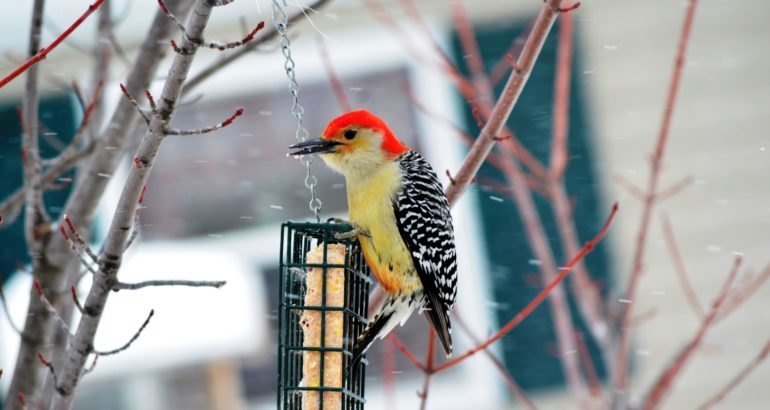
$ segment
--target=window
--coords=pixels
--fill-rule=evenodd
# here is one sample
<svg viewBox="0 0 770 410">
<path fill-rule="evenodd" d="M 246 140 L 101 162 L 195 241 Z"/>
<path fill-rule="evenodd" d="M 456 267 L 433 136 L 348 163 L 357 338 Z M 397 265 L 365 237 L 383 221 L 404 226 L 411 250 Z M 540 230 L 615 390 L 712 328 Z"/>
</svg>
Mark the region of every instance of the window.
<svg viewBox="0 0 770 410">
<path fill-rule="evenodd" d="M 531 301 L 542 288 L 536 260 L 529 248 L 522 223 L 512 200 L 483 184 L 485 180 L 504 181 L 504 175 L 486 163 L 479 172 L 478 179 L 481 184 L 476 196 L 481 215 L 487 254 L 491 268 L 489 272 L 493 300 L 491 305 L 499 323 L 505 323 Z M 569 149 L 570 155 L 565 181 L 567 191 L 574 201 L 576 226 L 580 238 L 590 238 L 602 221 L 599 189 L 596 182 L 590 125 L 586 108 L 584 91 L 580 81 L 580 55 L 578 49 L 573 59 L 570 110 Z M 553 387 L 565 383 L 561 365 L 556 354 L 557 344 L 549 308 L 544 304 L 534 312 L 512 332 L 503 338 L 502 351 L 506 366 L 523 388 L 530 389 Z M 550 149 L 558 26 L 554 26 L 544 46 L 527 85 L 508 122 L 509 126 L 528 150 L 543 163 L 548 163 Z M 492 67 L 497 60 L 505 55 L 510 44 L 528 26 L 527 22 L 489 24 L 477 29 L 476 34 L 486 67 Z M 551 208 L 547 202 L 535 192 L 534 197 L 558 264 L 571 256 L 563 254 Z M 603 241 L 584 261 L 593 279 L 606 285 L 609 279 L 608 252 Z M 580 317 L 571 294 L 567 292 L 576 330 L 583 333 L 600 378 L 606 373 L 597 348 Z M 473 136 L 479 134 L 476 122 L 467 104 L 463 104 L 465 110 L 464 121 Z M 453 41 L 457 66 L 464 66 L 461 47 L 455 34 Z M 499 93 L 505 84 L 502 80 L 495 90 Z"/>
</svg>

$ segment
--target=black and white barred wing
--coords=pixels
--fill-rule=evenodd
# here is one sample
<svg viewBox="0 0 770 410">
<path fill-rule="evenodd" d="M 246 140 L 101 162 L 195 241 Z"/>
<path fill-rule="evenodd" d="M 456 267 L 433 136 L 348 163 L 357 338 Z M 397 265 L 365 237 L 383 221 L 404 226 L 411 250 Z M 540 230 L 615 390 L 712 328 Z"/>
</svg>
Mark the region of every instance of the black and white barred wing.
<svg viewBox="0 0 770 410">
<path fill-rule="evenodd" d="M 416 269 L 424 289 L 425 299 L 424 306 L 427 316 L 437 333 L 447 355 L 451 355 L 451 327 L 448 314 L 455 302 L 457 282 L 456 261 L 456 250 L 451 216 L 448 203 L 436 173 L 423 157 L 410 150 L 399 158 L 402 174 L 402 189 L 394 200 L 393 206 L 397 223 L 401 236 L 410 252 Z"/>
</svg>

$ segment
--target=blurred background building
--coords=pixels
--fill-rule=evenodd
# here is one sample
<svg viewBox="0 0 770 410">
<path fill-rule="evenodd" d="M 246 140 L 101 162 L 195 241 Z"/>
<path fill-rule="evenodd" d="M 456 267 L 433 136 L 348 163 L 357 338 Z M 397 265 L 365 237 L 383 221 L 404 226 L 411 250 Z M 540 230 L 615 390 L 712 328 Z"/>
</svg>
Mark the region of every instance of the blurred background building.
<svg viewBox="0 0 770 410">
<path fill-rule="evenodd" d="M 84 409 L 263 409 L 274 408 L 278 240 L 281 221 L 310 219 L 302 166 L 284 154 L 295 133 L 282 57 L 273 43 L 219 72 L 190 95 L 173 121 L 180 128 L 198 128 L 226 118 L 237 106 L 246 108 L 246 116 L 212 135 L 168 138 L 150 180 L 142 220 L 142 237 L 120 274 L 125 281 L 165 278 L 228 280 L 224 289 L 155 289 L 113 294 L 96 345 L 105 350 L 125 343 L 152 308 L 157 314 L 140 340 L 123 354 L 102 359 L 80 388 L 77 407 Z M 710 0 L 698 9 L 664 166 L 662 187 L 691 175 L 694 183 L 658 208 L 670 218 L 695 289 L 705 305 L 715 296 L 736 252 L 744 255 L 744 266 L 757 272 L 770 262 L 770 140 L 768 136 L 770 104 L 770 56 L 768 52 L 770 5 L 763 1 Z M 575 57 L 570 105 L 570 157 L 566 183 L 573 201 L 580 239 L 588 240 L 598 228 L 614 200 L 622 209 L 611 234 L 585 262 L 610 299 L 618 299 L 629 271 L 640 217 L 640 202 L 618 184 L 618 176 L 645 186 L 686 2 L 594 0 L 576 11 Z M 333 0 L 317 10 L 306 10 L 309 21 L 297 24 L 293 48 L 306 129 L 318 136 L 328 120 L 341 113 L 320 57 L 321 40 L 354 108 L 368 108 L 386 119 L 398 136 L 429 159 L 446 185 L 444 170 L 456 171 L 466 147 L 452 125 L 477 133 L 470 106 L 456 93 L 437 66 L 434 49 L 420 28 L 413 25 L 399 0 L 380 1 L 406 30 L 404 42 L 359 0 Z M 477 335 L 487 336 L 519 311 L 541 288 L 536 259 L 529 249 L 510 194 L 495 169 L 485 165 L 477 181 L 454 209 L 461 280 L 458 312 Z M 657 215 L 653 222 L 635 313 L 655 311 L 655 317 L 635 330 L 631 392 L 641 395 L 699 326 L 678 284 Z M 733 317 L 716 327 L 683 373 L 665 408 L 693 408 L 753 357 L 770 336 L 770 287 L 765 286 Z M 543 306 L 491 349 L 541 408 L 574 408 L 557 357 L 577 352 L 558 352 L 548 306 Z M 58 136 L 70 136 L 79 118 L 77 106 L 67 87 L 72 78 L 87 81 L 92 64 L 78 48 L 92 47 L 94 24 L 90 21 L 44 63 L 42 120 L 47 129 L 46 149 L 57 150 Z M 480 356 L 434 378 L 428 407 L 437 409 L 502 409 L 516 406 L 491 362 Z M 555 27 L 509 124 L 534 155 L 547 161 L 550 144 L 556 47 Z M 493 67 L 537 15 L 541 1 L 465 1 L 487 67 Z M 387 340 L 369 350 L 368 409 L 414 408 L 423 377 Z M 17 81 L 0 92 L 0 197 L 20 186 L 19 127 L 15 111 L 21 100 L 23 81 Z M 30 278 L 14 271 L 27 260 L 19 221 L 0 230 L 0 272 L 15 322 L 22 324 Z M 250 25 L 271 18 L 269 1 L 241 1 L 215 11 L 207 33 L 210 38 L 234 39 L 242 36 L 241 17 Z M 13 2 L 0 17 L 1 72 L 8 72 L 25 50 L 30 4 Z M 467 56 L 459 43 L 447 1 L 417 0 L 420 9 L 450 59 L 462 69 Z M 125 18 L 115 33 L 130 56 L 146 31 L 155 2 L 114 1 L 114 11 Z M 725 408 L 762 409 L 770 407 L 770 366 L 766 362 L 725 401 Z M 318 177 L 324 217 L 346 215 L 344 180 L 316 161 L 312 170 Z M 46 42 L 86 8 L 86 0 L 48 4 Z M 0 367 L 6 371 L 0 385 L 7 389 L 18 340 L 4 317 L 0 321 Z M 413 352 L 423 352 L 427 341 L 426 320 L 416 317 L 397 333 Z M 106 231 L 126 169 L 115 174 L 98 216 L 96 233 Z M 537 202 L 558 261 L 566 261 L 545 201 Z M 121 97 L 117 87 L 128 68 L 115 60 L 108 96 L 109 107 Z M 192 71 L 218 59 L 218 52 L 202 49 Z M 593 341 L 587 344 L 602 381 L 607 374 Z M 48 202 L 55 215 L 67 191 L 53 192 Z M 154 91 L 158 96 L 166 68 L 161 67 Z M 460 335 L 457 353 L 474 344 Z M 574 314 L 579 332 L 585 327 Z"/>
</svg>

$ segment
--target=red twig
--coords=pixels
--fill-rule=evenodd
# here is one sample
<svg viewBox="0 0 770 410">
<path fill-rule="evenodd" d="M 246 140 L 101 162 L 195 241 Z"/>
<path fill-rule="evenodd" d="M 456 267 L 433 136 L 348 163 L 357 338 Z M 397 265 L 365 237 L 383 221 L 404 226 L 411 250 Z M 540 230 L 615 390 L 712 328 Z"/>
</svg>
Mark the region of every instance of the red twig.
<svg viewBox="0 0 770 410">
<path fill-rule="evenodd" d="M 56 374 L 53 364 L 49 361 L 45 359 L 41 352 L 37 352 L 37 356 L 40 362 L 46 367 L 47 367 L 49 371 L 54 382 L 54 386 L 58 385 Z"/>
<path fill-rule="evenodd" d="M 651 410 L 659 407 L 669 389 L 670 390 L 675 379 L 679 374 L 694 352 L 700 345 L 706 333 L 714 322 L 717 315 L 730 290 L 730 288 L 737 274 L 741 261 L 741 257 L 736 257 L 734 264 L 717 297 L 713 303 L 708 315 L 704 317 L 698 330 L 692 339 L 682 350 L 656 381 L 649 391 L 642 405 L 642 410 Z"/>
<path fill-rule="evenodd" d="M 519 63 L 521 70 L 512 73 L 493 109 L 488 117 L 489 119 L 471 148 L 455 178 L 457 183 L 449 186 L 446 193 L 449 203 L 453 204 L 467 187 L 472 179 L 476 174 L 496 142 L 494 137 L 500 135 L 511 112 L 523 90 L 557 14 L 552 8 L 561 6 L 561 0 L 548 0 L 547 4 L 542 9 L 537 19 L 522 51 Z"/>
<path fill-rule="evenodd" d="M 157 114 L 157 107 L 154 98 L 150 92 L 149 90 L 145 90 L 145 96 L 147 100 L 153 114 Z"/>
<path fill-rule="evenodd" d="M 140 107 L 137 100 L 129 93 L 125 85 L 121 83 L 119 86 L 123 94 L 142 117 L 147 124 L 150 124 L 150 119 Z M 148 91 L 146 95 L 150 95 Z M 151 98 L 151 96 L 148 97 Z"/>
<path fill-rule="evenodd" d="M 770 355 L 770 340 L 768 340 L 764 347 L 754 359 L 743 368 L 717 393 L 712 397 L 700 406 L 697 408 L 701 410 L 709 409 L 719 403 L 739 384 L 753 371 Z"/>
<path fill-rule="evenodd" d="M 687 300 L 691 307 L 698 317 L 702 319 L 705 315 L 704 310 L 693 288 L 686 270 L 683 259 L 677 244 L 668 216 L 665 213 L 661 215 L 661 220 L 665 241 L 675 267 L 675 271 L 685 294 Z"/>
<path fill-rule="evenodd" d="M 641 201 L 646 201 L 648 196 L 645 192 L 642 191 L 639 187 L 629 180 L 622 175 L 617 174 L 614 179 L 633 196 L 637 199 Z"/>
<path fill-rule="evenodd" d="M 562 16 L 559 29 L 555 82 L 553 125 L 551 151 L 549 168 L 553 181 L 560 181 L 567 165 L 568 158 L 567 139 L 568 141 L 571 75 L 572 67 L 573 42 L 572 14 L 568 13 Z"/>
<path fill-rule="evenodd" d="M 518 325 L 536 309 L 548 296 L 553 290 L 557 286 L 564 280 L 578 262 L 590 252 L 594 249 L 594 248 L 607 232 L 618 210 L 618 204 L 616 203 L 602 228 L 593 239 L 586 244 L 577 255 L 575 255 L 565 267 L 560 269 L 560 273 L 523 309 L 493 336 L 462 354 L 436 367 L 434 371 L 439 372 L 454 366 L 500 339 Z"/>
<path fill-rule="evenodd" d="M 719 313 L 716 320 L 721 321 L 732 313 L 753 295 L 770 277 L 770 265 L 767 265 L 759 275 L 747 284 L 743 286 L 739 289 L 731 293 L 723 308 Z"/>
<path fill-rule="evenodd" d="M 558 10 L 560 13 L 564 13 L 567 14 L 572 11 L 575 10 L 581 6 L 581 2 L 577 2 L 572 5 L 563 7 L 559 7 Z"/>
<path fill-rule="evenodd" d="M 651 171 L 641 218 L 638 236 L 636 242 L 637 246 L 634 254 L 626 292 L 625 299 L 633 301 L 636 293 L 636 288 L 641 274 L 648 233 L 657 190 L 662 161 L 664 155 L 680 81 L 682 75 L 686 53 L 695 12 L 698 3 L 697 0 L 689 0 L 688 6 L 679 41 L 672 78 L 670 83 L 664 115 L 651 163 Z M 632 305 L 628 305 L 621 315 L 621 333 L 613 377 L 613 385 L 617 391 L 625 391 L 627 380 L 627 356 L 630 340 L 630 330 L 626 326 L 631 315 Z"/>
<path fill-rule="evenodd" d="M 468 93 L 474 94 L 474 87 L 460 72 L 455 65 L 453 61 L 445 51 L 441 48 L 440 44 L 429 28 L 425 20 L 413 0 L 399 0 L 407 13 L 407 16 L 411 18 L 418 28 L 422 30 L 426 39 L 428 39 L 432 47 L 443 63 L 443 71 L 449 75 L 456 83 L 460 92 L 468 98 Z"/>
<path fill-rule="evenodd" d="M 382 347 L 382 358 L 383 362 L 382 369 L 382 380 L 385 399 L 387 409 L 395 409 L 396 405 L 395 371 L 395 353 L 393 344 L 385 343 Z"/>
<path fill-rule="evenodd" d="M 483 352 L 490 360 L 494 366 L 498 369 L 511 393 L 516 399 L 520 405 L 529 410 L 534 410 L 537 408 L 534 404 L 510 373 L 502 362 L 493 355 L 488 349 L 484 349 Z M 454 318 L 460 329 L 464 331 L 474 344 L 478 344 L 482 341 L 474 334 L 473 334 L 462 318 L 458 309 L 455 309 L 453 313 Z"/>
<path fill-rule="evenodd" d="M 71 25 L 48 46 L 42 49 L 32 57 L 8 75 L 0 80 L 0 89 L 13 80 L 32 66 L 46 58 L 48 54 L 52 51 L 88 18 L 105 0 L 97 0 L 92 4 L 91 4 L 85 12 Z"/>
<path fill-rule="evenodd" d="M 436 335 L 433 329 L 429 327 L 429 338 L 426 356 L 426 369 L 424 373 L 424 379 L 422 391 L 417 395 L 421 398 L 420 406 L 420 410 L 426 410 L 427 406 L 427 400 L 432 376 L 434 372 L 434 363 L 435 347 Z"/>
<path fill-rule="evenodd" d="M 588 381 L 589 389 L 592 397 L 597 398 L 601 396 L 601 383 L 596 372 L 590 353 L 588 350 L 582 333 L 578 332 L 574 335 L 583 366 L 584 372 Z"/>
<path fill-rule="evenodd" d="M 347 112 L 353 110 L 345 92 L 344 87 L 332 64 L 331 63 L 327 48 L 321 35 L 317 35 L 316 38 L 319 49 L 319 53 L 325 70 L 338 103 L 344 112 Z"/>
<path fill-rule="evenodd" d="M 631 317 L 629 321 L 629 327 L 635 328 L 643 325 L 655 318 L 658 314 L 658 310 L 655 308 L 651 308 L 637 315 Z"/>
<path fill-rule="evenodd" d="M 514 39 L 509 48 L 498 60 L 489 71 L 490 82 L 496 86 L 503 77 L 512 67 L 516 62 L 516 58 L 520 53 L 524 44 L 524 40 L 525 40 L 532 28 L 532 22 L 530 22 L 527 27 L 523 30 L 519 36 Z"/>
<path fill-rule="evenodd" d="M 207 42 L 202 45 L 204 46 L 221 51 L 234 48 L 239 47 L 245 44 L 254 39 L 257 32 L 264 28 L 265 23 L 262 20 L 255 28 L 242 39 L 237 41 L 229 42 Z"/>
<path fill-rule="evenodd" d="M 419 369 L 423 372 L 426 372 L 427 370 L 426 366 L 422 363 L 416 357 L 398 338 L 392 331 L 388 336 L 388 338 L 408 359 Z"/>
<path fill-rule="evenodd" d="M 238 108 L 233 114 L 222 122 L 218 124 L 211 126 L 199 129 L 189 130 L 179 130 L 171 129 L 167 130 L 167 135 L 180 135 L 184 136 L 206 134 L 225 127 L 230 125 L 237 117 L 241 116 L 244 112 L 244 108 Z"/>
<path fill-rule="evenodd" d="M 656 195 L 655 201 L 661 202 L 666 200 L 679 193 L 690 185 L 691 185 L 694 180 L 693 175 L 689 175 L 680 181 L 665 189 L 660 190 Z"/>
<path fill-rule="evenodd" d="M 23 392 L 21 391 L 20 391 L 17 396 L 17 399 L 22 409 L 26 410 L 27 409 L 25 396 Z"/>
<path fill-rule="evenodd" d="M 475 31 L 465 9 L 462 4 L 461 0 L 453 0 L 451 3 L 454 22 L 464 54 L 466 64 L 471 75 L 471 80 L 475 89 L 477 94 L 483 99 L 485 104 L 492 105 L 495 100 L 492 86 L 487 75 L 478 42 L 476 38 Z M 474 107 L 474 116 L 481 130 L 483 125 L 478 112 L 478 109 Z"/>
</svg>

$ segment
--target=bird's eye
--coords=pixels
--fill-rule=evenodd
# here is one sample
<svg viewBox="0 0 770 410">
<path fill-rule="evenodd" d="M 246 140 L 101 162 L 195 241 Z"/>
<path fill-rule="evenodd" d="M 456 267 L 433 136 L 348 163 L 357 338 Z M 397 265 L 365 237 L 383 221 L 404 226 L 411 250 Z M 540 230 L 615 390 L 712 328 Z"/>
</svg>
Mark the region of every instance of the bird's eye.
<svg viewBox="0 0 770 410">
<path fill-rule="evenodd" d="M 357 131 L 355 130 L 347 130 L 344 132 L 344 136 L 347 140 L 351 140 L 355 138 L 357 134 Z"/>
</svg>

